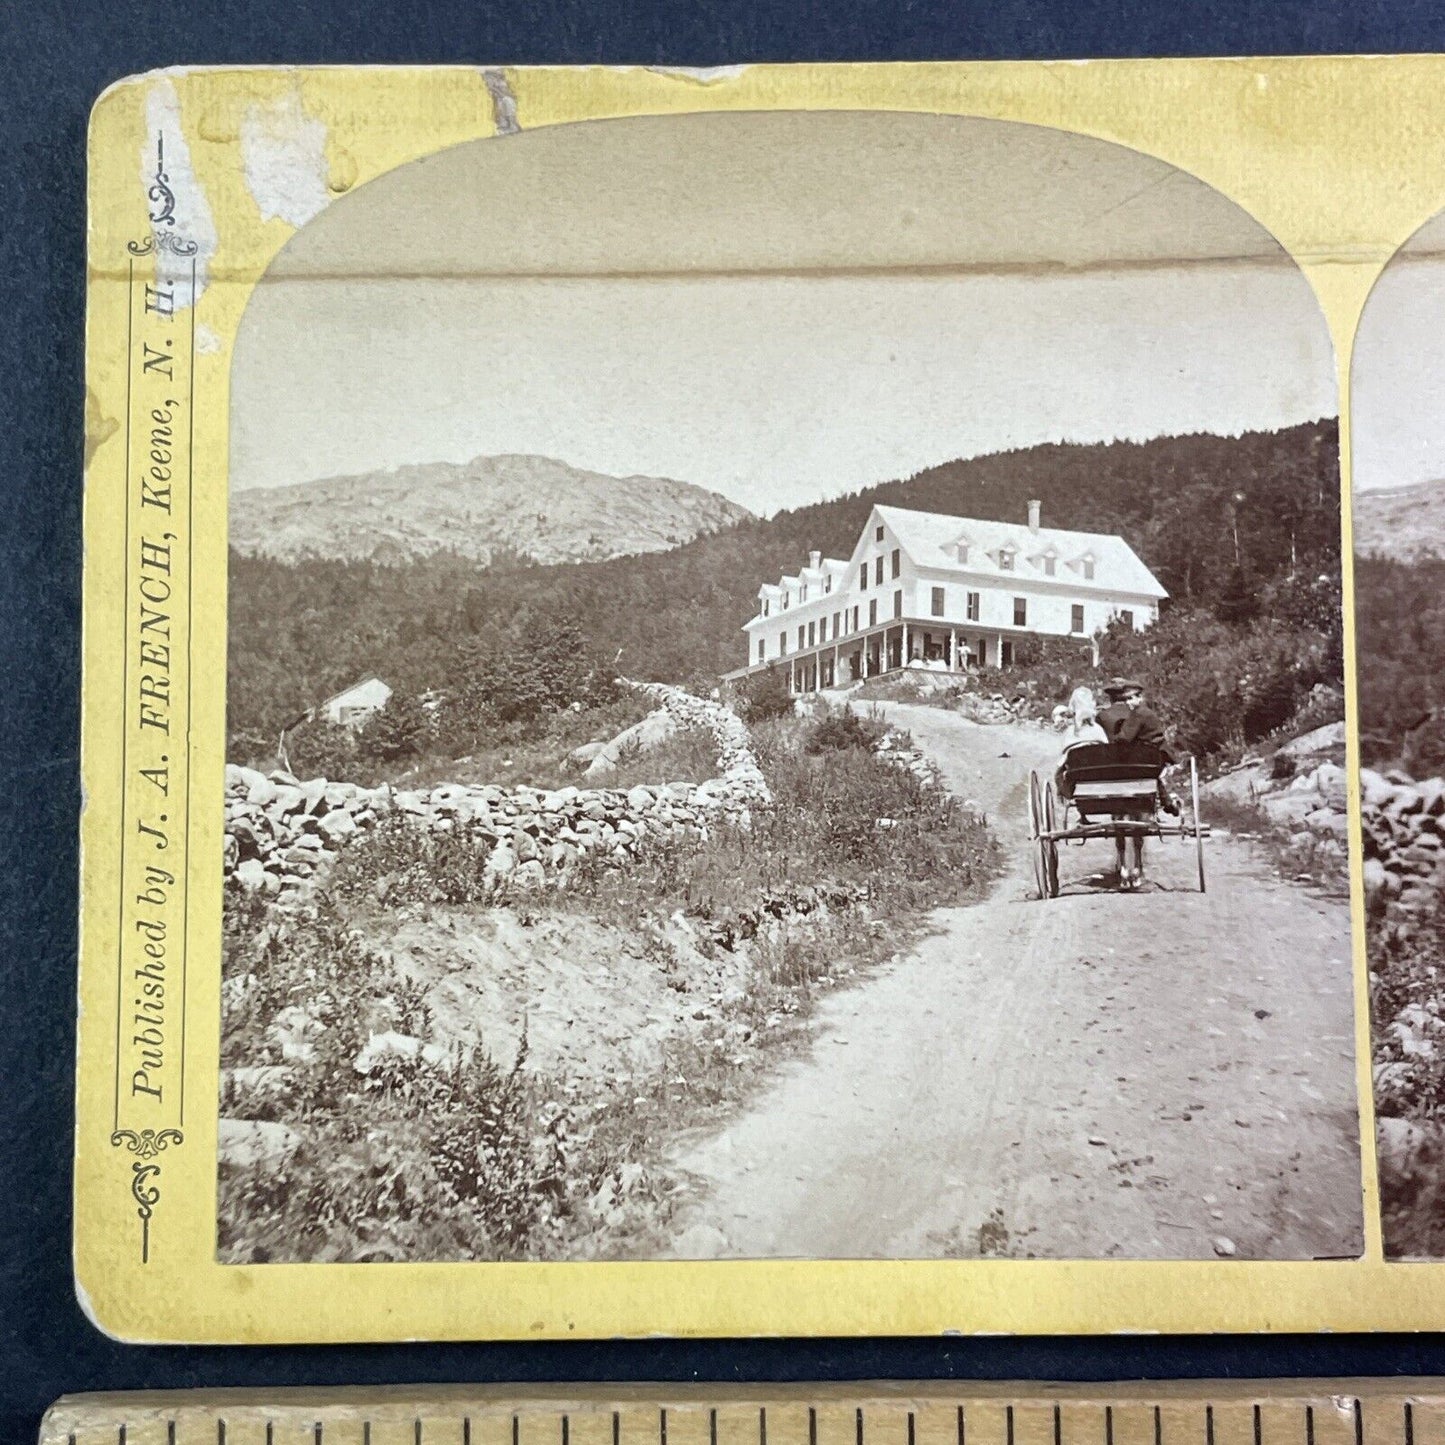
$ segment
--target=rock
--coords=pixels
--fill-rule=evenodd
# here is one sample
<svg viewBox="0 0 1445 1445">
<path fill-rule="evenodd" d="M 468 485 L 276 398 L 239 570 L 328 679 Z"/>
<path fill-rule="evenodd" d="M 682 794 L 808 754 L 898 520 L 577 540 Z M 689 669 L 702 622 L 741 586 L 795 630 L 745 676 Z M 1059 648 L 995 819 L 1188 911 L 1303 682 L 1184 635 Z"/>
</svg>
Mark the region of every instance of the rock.
<svg viewBox="0 0 1445 1445">
<path fill-rule="evenodd" d="M 1215 1254 L 1221 1257 L 1232 1258 L 1237 1255 L 1237 1246 L 1233 1240 L 1225 1236 L 1218 1236 L 1213 1240 L 1212 1245 Z"/>
<path fill-rule="evenodd" d="M 321 818 L 319 826 L 322 834 L 336 841 L 349 837 L 358 831 L 357 825 L 350 813 L 343 809 L 337 809 L 329 812 Z"/>
<path fill-rule="evenodd" d="M 217 1154 L 219 1167 L 223 1169 L 274 1169 L 287 1162 L 301 1148 L 302 1138 L 296 1131 L 278 1122 L 221 1118 L 218 1123 Z"/>
<path fill-rule="evenodd" d="M 519 864 L 512 875 L 512 885 L 520 891 L 538 891 L 546 886 L 546 874 L 541 861 L 534 859 Z"/>
<path fill-rule="evenodd" d="M 357 1074 L 370 1075 L 390 1063 L 419 1061 L 433 1068 L 445 1068 L 450 1061 L 447 1051 L 438 1044 L 424 1044 L 420 1039 L 394 1031 L 383 1031 L 370 1036 L 352 1064 Z"/>
<path fill-rule="evenodd" d="M 323 778 L 315 778 L 301 785 L 305 810 L 312 814 L 320 814 L 326 812 L 326 802 L 327 780 Z"/>
<path fill-rule="evenodd" d="M 225 767 L 225 790 L 228 795 L 248 796 L 251 788 L 264 784 L 268 781 L 263 773 L 247 767 L 227 763 Z"/>
<path fill-rule="evenodd" d="M 655 794 L 653 790 L 643 785 L 638 785 L 629 790 L 627 794 L 627 800 L 628 806 L 636 811 L 645 811 L 655 803 Z"/>
<path fill-rule="evenodd" d="M 1366 860 L 1363 867 L 1363 882 L 1367 894 L 1372 894 L 1385 888 L 1388 875 L 1385 866 L 1379 859 L 1372 858 Z"/>
<path fill-rule="evenodd" d="M 272 802 L 267 813 L 278 814 L 283 817 L 302 810 L 305 804 L 305 795 L 300 788 L 282 784 L 272 785 L 274 790 Z"/>
<path fill-rule="evenodd" d="M 499 844 L 493 849 L 483 870 L 484 881 L 491 887 L 495 887 L 512 875 L 516 869 L 518 864 L 517 855 L 510 845 L 504 842 Z"/>
<path fill-rule="evenodd" d="M 258 858 L 253 857 L 245 859 L 237 865 L 233 875 L 238 883 L 250 893 L 265 888 L 268 876 L 265 868 Z"/>
<path fill-rule="evenodd" d="M 1345 723 L 1341 721 L 1324 725 L 1300 736 L 1281 746 L 1280 751 L 1292 755 L 1300 755 L 1312 752 L 1316 753 L 1343 746 L 1345 742 Z"/>
<path fill-rule="evenodd" d="M 272 802 L 277 797 L 277 785 L 271 780 L 259 774 L 254 774 L 247 790 L 247 800 L 254 805 L 263 807 Z"/>
</svg>

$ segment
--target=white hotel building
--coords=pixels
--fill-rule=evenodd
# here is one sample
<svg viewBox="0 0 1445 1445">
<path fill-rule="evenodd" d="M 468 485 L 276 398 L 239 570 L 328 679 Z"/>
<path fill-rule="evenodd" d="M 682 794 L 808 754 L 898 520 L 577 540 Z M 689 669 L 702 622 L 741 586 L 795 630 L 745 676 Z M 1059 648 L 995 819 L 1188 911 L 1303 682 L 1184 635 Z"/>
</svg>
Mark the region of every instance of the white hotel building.
<svg viewBox="0 0 1445 1445">
<path fill-rule="evenodd" d="M 1084 643 L 1117 618 L 1140 630 L 1156 619 L 1165 590 L 1122 537 L 1043 528 L 1039 502 L 1030 502 L 1027 522 L 1018 525 L 875 505 L 849 559 L 824 558 L 815 551 L 800 572 L 759 588 L 759 612 L 745 626 L 749 661 L 730 678 L 781 665 L 796 693 L 842 685 L 912 664 L 961 672 L 980 667 L 1010 667 L 1018 639 L 1030 636 L 1076 637 Z"/>
</svg>

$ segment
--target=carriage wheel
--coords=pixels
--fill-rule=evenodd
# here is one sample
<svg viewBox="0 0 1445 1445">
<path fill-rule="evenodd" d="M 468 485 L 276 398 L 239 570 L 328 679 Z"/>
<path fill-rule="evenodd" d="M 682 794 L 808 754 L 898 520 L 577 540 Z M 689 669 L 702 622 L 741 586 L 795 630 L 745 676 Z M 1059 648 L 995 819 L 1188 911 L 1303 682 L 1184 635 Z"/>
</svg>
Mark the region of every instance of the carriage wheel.
<svg viewBox="0 0 1445 1445">
<path fill-rule="evenodd" d="M 1199 785 L 1196 759 L 1191 755 L 1190 766 L 1193 823 L 1196 849 L 1197 873 L 1200 893 L 1206 893 L 1203 838 L 1200 820 Z"/>
<path fill-rule="evenodd" d="M 1053 835 L 1058 831 L 1056 789 L 1053 780 L 1049 779 L 1044 783 L 1043 802 L 1044 836 L 1041 840 L 1040 848 L 1044 889 L 1043 897 L 1056 898 L 1059 892 L 1058 871 L 1058 845 Z"/>
<path fill-rule="evenodd" d="M 1046 877 L 1043 861 L 1043 843 L 1040 837 L 1043 824 L 1043 810 L 1040 780 L 1036 771 L 1031 770 L 1029 775 L 1028 798 L 1028 835 L 1034 870 L 1037 896 L 1042 899 L 1048 896 L 1045 890 Z"/>
</svg>

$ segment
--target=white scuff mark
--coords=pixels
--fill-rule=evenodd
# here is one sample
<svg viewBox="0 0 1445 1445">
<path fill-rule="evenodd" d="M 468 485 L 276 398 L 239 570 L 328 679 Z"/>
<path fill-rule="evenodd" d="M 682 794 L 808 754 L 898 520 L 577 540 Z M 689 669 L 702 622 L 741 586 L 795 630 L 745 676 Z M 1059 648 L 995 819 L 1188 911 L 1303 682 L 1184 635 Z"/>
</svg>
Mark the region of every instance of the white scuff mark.
<svg viewBox="0 0 1445 1445">
<path fill-rule="evenodd" d="M 650 66 L 645 68 L 650 72 L 703 85 L 710 85 L 729 80 L 737 79 L 744 75 L 751 67 L 745 64 L 735 64 L 706 67 L 669 66 Z"/>
<path fill-rule="evenodd" d="M 217 247 L 217 234 L 210 206 L 192 167 L 190 151 L 182 128 L 180 100 L 174 85 L 167 77 L 150 83 L 146 96 L 147 134 L 140 147 L 140 179 L 146 195 L 152 230 L 152 243 L 158 286 L 170 287 L 177 310 L 192 305 L 205 291 L 209 263 Z"/>
<path fill-rule="evenodd" d="M 492 103 L 494 125 L 498 136 L 520 134 L 521 128 L 517 114 L 517 102 L 505 72 L 499 68 L 484 68 L 481 73 Z"/>
<path fill-rule="evenodd" d="M 200 323 L 195 330 L 195 345 L 197 353 L 209 355 L 221 351 L 222 343 L 220 337 L 207 325 Z"/>
<path fill-rule="evenodd" d="M 278 218 L 299 229 L 320 213 L 329 202 L 326 149 L 327 129 L 324 122 L 305 113 L 298 88 L 273 101 L 249 105 L 239 128 L 245 182 L 264 222 Z"/>
</svg>

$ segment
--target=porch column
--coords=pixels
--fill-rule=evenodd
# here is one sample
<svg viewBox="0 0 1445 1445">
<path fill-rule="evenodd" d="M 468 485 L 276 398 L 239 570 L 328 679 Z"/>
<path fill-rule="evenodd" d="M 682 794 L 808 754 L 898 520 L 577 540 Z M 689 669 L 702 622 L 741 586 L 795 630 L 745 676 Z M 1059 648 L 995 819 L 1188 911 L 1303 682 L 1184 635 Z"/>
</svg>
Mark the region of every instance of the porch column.
<svg viewBox="0 0 1445 1445">
<path fill-rule="evenodd" d="M 905 621 L 902 625 L 901 662 L 902 666 L 907 667 L 911 661 L 909 647 L 909 629 L 908 625 Z"/>
<path fill-rule="evenodd" d="M 957 642 L 956 633 L 951 626 L 949 630 L 947 657 L 949 672 L 957 671 L 956 661 L 957 655 Z"/>
<path fill-rule="evenodd" d="M 796 658 L 790 659 L 789 670 L 789 689 L 790 695 L 796 692 Z"/>
</svg>

